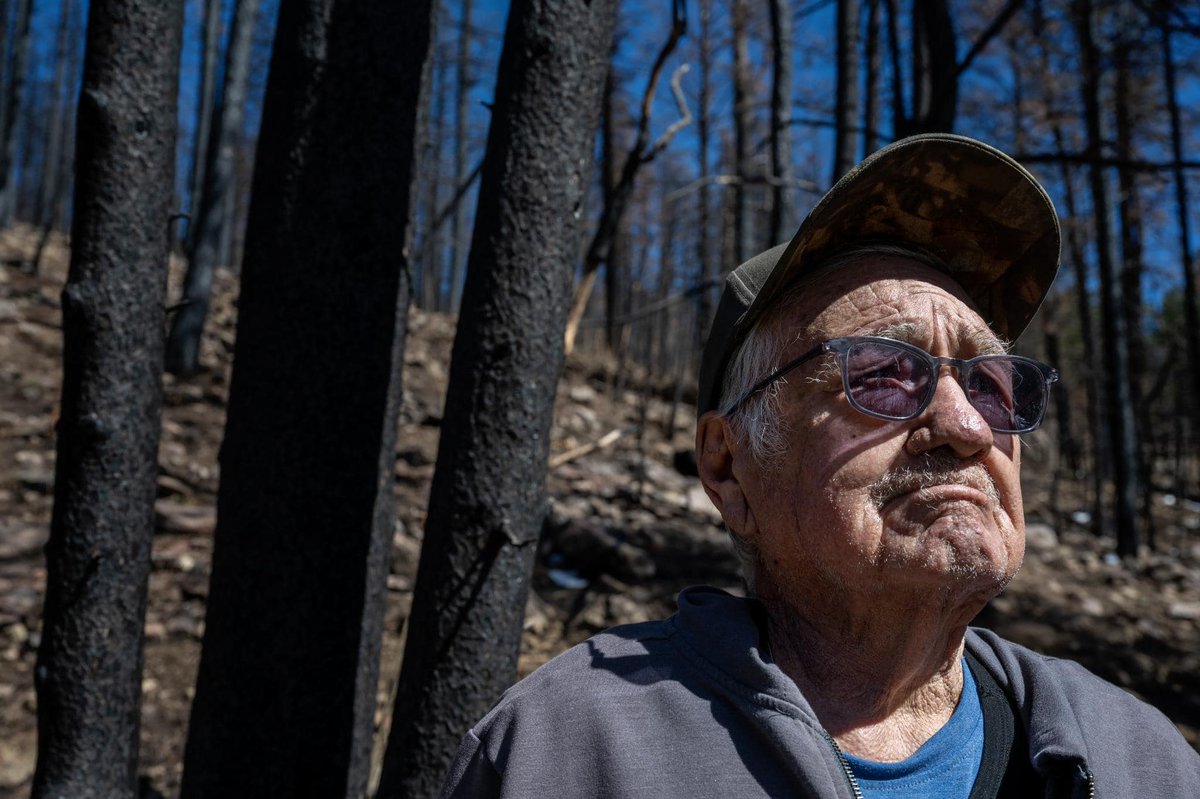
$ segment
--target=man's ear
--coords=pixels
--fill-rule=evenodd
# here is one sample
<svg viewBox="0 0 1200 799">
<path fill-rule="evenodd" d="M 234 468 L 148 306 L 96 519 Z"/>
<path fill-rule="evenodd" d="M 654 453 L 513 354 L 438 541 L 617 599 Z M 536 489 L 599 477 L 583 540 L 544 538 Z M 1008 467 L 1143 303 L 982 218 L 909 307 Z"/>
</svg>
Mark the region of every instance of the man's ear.
<svg viewBox="0 0 1200 799">
<path fill-rule="evenodd" d="M 696 452 L 699 475 L 708 496 L 722 516 L 730 531 L 739 536 L 748 537 L 753 535 L 753 517 L 735 463 L 739 450 L 737 437 L 727 418 L 715 411 L 710 411 L 700 418 L 697 425 Z"/>
</svg>

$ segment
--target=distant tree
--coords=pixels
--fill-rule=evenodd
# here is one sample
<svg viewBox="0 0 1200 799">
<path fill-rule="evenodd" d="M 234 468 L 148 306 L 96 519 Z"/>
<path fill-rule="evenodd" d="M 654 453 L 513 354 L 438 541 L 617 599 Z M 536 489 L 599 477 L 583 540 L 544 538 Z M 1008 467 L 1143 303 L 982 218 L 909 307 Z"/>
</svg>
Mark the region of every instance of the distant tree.
<svg viewBox="0 0 1200 799">
<path fill-rule="evenodd" d="M 712 36 L 712 0 L 699 0 L 698 69 L 700 75 L 696 116 L 697 122 L 696 158 L 699 185 L 697 190 L 698 220 L 696 234 L 696 261 L 695 282 L 702 287 L 698 293 L 697 308 L 696 343 L 701 347 L 707 338 L 709 326 L 714 312 L 719 270 L 716 259 L 712 257 L 711 208 L 709 177 L 711 77 L 713 55 Z M 705 282 L 713 282 L 713 287 L 704 287 Z"/>
<path fill-rule="evenodd" d="M 9 74 L 3 103 L 0 107 L 0 227 L 10 227 L 14 218 L 17 199 L 17 186 L 14 178 L 18 140 L 16 123 L 24 110 L 27 92 L 26 79 L 26 62 L 29 50 L 32 15 L 32 0 L 17 0 L 17 14 L 13 28 L 11 53 L 3 67 Z"/>
<path fill-rule="evenodd" d="M 419 94 L 427 83 L 431 3 L 388 4 L 333 0 L 282 3 L 263 112 L 241 275 L 238 329 L 224 443 L 206 629 L 185 755 L 183 797 L 278 796 L 362 797 L 367 790 L 388 565 L 394 528 L 393 472 L 408 287 L 410 211 L 418 133 Z"/>
<path fill-rule="evenodd" d="M 161 399 L 162 335 L 174 169 L 179 52 L 183 14 L 182 0 L 91 0 L 83 89 L 79 99 L 77 169 L 70 269 L 62 297 L 64 343 L 62 398 L 58 426 L 54 509 L 46 552 L 47 577 L 43 630 L 35 677 L 38 699 L 39 752 L 32 793 L 33 797 L 136 797 L 143 656 L 143 632 L 154 518 Z"/>
<path fill-rule="evenodd" d="M 1121 311 L 1123 298 L 1122 284 L 1115 272 L 1109 217 L 1110 211 L 1104 166 L 1100 162 L 1103 133 L 1101 127 L 1101 74 L 1100 59 L 1093 33 L 1091 0 L 1072 0 L 1071 9 L 1082 62 L 1081 87 L 1086 129 L 1089 182 L 1094 216 L 1097 257 L 1099 266 L 1102 336 L 1110 461 L 1114 483 L 1117 550 L 1122 556 L 1135 556 L 1141 541 L 1137 504 L 1138 493 L 1136 416 L 1129 388 L 1129 355 L 1127 344 L 1126 318 Z"/>
<path fill-rule="evenodd" d="M 554 398 L 564 354 L 563 331 L 577 251 L 584 189 L 592 172 L 592 148 L 615 16 L 614 0 L 517 0 L 512 4 L 498 75 L 468 271 L 453 352 L 443 427 L 413 602 L 378 797 L 435 797 L 463 734 L 514 679 L 530 575 L 545 512 L 545 480 Z"/>
<path fill-rule="evenodd" d="M 1182 298 L 1187 361 L 1190 385 L 1181 391 L 1193 398 L 1189 408 L 1193 431 L 1200 428 L 1200 319 L 1194 273 L 1195 255 L 1192 251 L 1190 233 L 1190 205 L 1186 179 L 1183 167 L 1183 135 L 1173 47 L 1173 36 L 1169 19 L 1170 3 L 1160 0 L 1155 7 L 1157 25 L 1161 39 L 1161 53 L 1165 94 L 1169 112 L 1171 147 L 1174 163 L 1172 172 L 1176 211 L 1176 222 L 1179 250 L 1178 254 L 1182 280 Z"/>
<path fill-rule="evenodd" d="M 201 0 L 203 7 L 202 24 L 199 43 L 201 58 L 198 80 L 194 136 L 192 142 L 192 154 L 191 175 L 189 181 L 189 200 L 193 218 L 187 228 L 187 241 L 191 242 L 197 233 L 200 198 L 204 189 L 205 175 L 208 162 L 208 148 L 217 96 L 216 85 L 219 58 L 221 52 L 222 0 Z M 187 252 L 192 252 L 194 247 L 189 243 L 186 247 Z"/>
<path fill-rule="evenodd" d="M 60 221 L 60 209 L 69 186 L 70 159 L 65 153 L 73 128 L 74 90 L 77 84 L 79 64 L 72 35 L 78 33 L 76 4 L 71 0 L 63 0 L 55 45 L 55 69 L 50 101 L 52 105 L 46 132 L 47 141 L 32 220 L 42 228 L 32 259 L 32 271 L 39 271 L 42 256 L 51 234 Z"/>
<path fill-rule="evenodd" d="M 949 0 L 913 0 L 911 8 L 911 65 L 908 73 L 911 81 L 910 104 L 906 110 L 902 87 L 904 72 L 901 68 L 897 24 L 896 0 L 884 0 L 888 3 L 889 48 L 891 53 L 893 90 L 892 107 L 896 138 L 928 132 L 948 132 L 954 129 L 958 106 L 959 79 L 993 38 L 1000 33 L 1021 7 L 1023 0 L 1008 0 L 960 60 L 957 55 L 957 40 Z"/>
<path fill-rule="evenodd" d="M 672 0 L 672 21 L 667 38 L 654 60 L 641 102 L 635 140 L 628 152 L 621 157 L 620 175 L 604 197 L 605 201 L 593 235 L 585 251 L 582 274 L 574 293 L 564 335 L 566 354 L 572 353 L 577 332 L 586 309 L 599 267 L 607 261 L 633 194 L 637 177 L 642 167 L 657 158 L 680 129 L 690 123 L 691 117 L 676 83 L 672 85 L 682 117 L 672 123 L 663 134 L 653 141 L 650 137 L 651 107 L 668 58 L 686 32 L 686 8 L 683 0 Z M 682 66 L 676 73 L 676 78 L 683 70 Z M 616 154 L 610 160 L 615 163 Z"/>
<path fill-rule="evenodd" d="M 864 89 L 863 107 L 864 151 L 869 154 L 878 149 L 880 134 L 880 85 L 882 74 L 882 51 L 879 40 L 879 22 L 882 0 L 867 0 L 867 18 L 864 48 L 864 60 L 866 71 L 863 83 Z"/>
<path fill-rule="evenodd" d="M 1121 266 L 1117 279 L 1122 283 L 1119 311 L 1123 316 L 1124 346 L 1128 353 L 1127 390 L 1138 429 L 1150 432 L 1149 409 L 1144 396 L 1144 373 L 1148 366 L 1146 345 L 1142 331 L 1143 310 L 1144 229 L 1141 187 L 1137 174 L 1131 165 L 1136 156 L 1135 138 L 1146 110 L 1145 93 L 1139 90 L 1150 78 L 1134 51 L 1143 49 L 1132 9 L 1124 8 L 1116 10 L 1116 22 L 1120 33 L 1114 37 L 1112 59 L 1113 69 L 1114 153 L 1121 163 L 1117 168 L 1119 237 Z M 1135 436 L 1134 467 L 1140 486 L 1150 486 L 1150 440 L 1148 436 Z M 1154 527 L 1150 512 L 1152 498 L 1149 492 L 1139 490 L 1144 538 L 1148 546 L 1154 546 Z"/>
<path fill-rule="evenodd" d="M 859 60 L 860 0 L 838 0 L 836 19 L 836 97 L 833 171 L 831 183 L 836 182 L 858 162 L 858 126 L 861 120 L 859 114 Z"/>
<path fill-rule="evenodd" d="M 421 235 L 418 261 L 421 286 L 418 302 L 424 310 L 433 312 L 443 309 L 445 293 L 443 289 L 446 277 L 444 255 L 445 236 L 443 226 L 445 218 L 438 219 L 442 193 L 443 154 L 448 123 L 449 71 L 442 47 L 436 47 L 432 56 L 430 89 L 423 101 L 427 110 L 422 114 L 427 128 L 423 136 L 423 150 L 420 161 L 420 174 L 422 213 Z M 444 11 L 435 1 L 433 30 L 438 30 Z"/>
<path fill-rule="evenodd" d="M 454 144 L 455 148 L 454 165 L 456 185 L 461 186 L 470 181 L 467 162 L 469 130 L 469 95 L 474 83 L 471 73 L 471 57 L 473 0 L 463 0 L 460 12 L 456 69 L 456 106 Z M 455 203 L 453 214 L 451 248 L 451 279 L 449 309 L 458 312 L 465 275 L 467 242 L 468 231 L 467 227 L 468 217 L 464 203 Z"/>
<path fill-rule="evenodd" d="M 168 371 L 185 377 L 197 371 L 201 338 L 209 309 L 213 277 L 218 261 L 228 250 L 228 238 L 235 187 L 236 150 L 241 141 L 254 31 L 260 0 L 234 0 L 233 21 L 227 50 L 223 87 L 213 106 L 200 194 L 193 197 L 193 217 L 189 226 L 188 245 L 188 266 L 184 283 L 182 305 L 174 315 L 167 341 L 165 364 Z"/>
<path fill-rule="evenodd" d="M 630 290 L 629 225 L 625 214 L 621 214 L 612 233 L 604 260 L 605 282 L 605 330 L 607 346 L 613 354 L 622 351 L 621 334 L 623 327 L 619 320 L 628 312 L 628 299 Z M 621 159 L 631 157 L 626 153 L 618 153 L 617 139 L 620 119 L 623 115 L 617 99 L 617 79 L 611 59 L 601 103 L 600 141 L 600 188 L 604 206 L 611 207 L 617 200 L 614 195 L 620 189 Z M 614 43 L 610 53 L 610 59 L 616 54 L 619 35 L 614 37 Z"/>
<path fill-rule="evenodd" d="M 792 55 L 792 30 L 790 5 L 784 0 L 770 0 L 771 39 L 773 76 L 772 80 L 770 142 L 772 186 L 772 198 L 767 237 L 772 246 L 790 236 L 791 231 L 784 228 L 791 223 L 792 165 L 793 160 L 791 131 Z"/>
<path fill-rule="evenodd" d="M 59 175 L 58 165 L 61 159 L 63 127 L 62 118 L 71 100 L 66 96 L 67 74 L 70 64 L 69 57 L 72 10 L 73 3 L 69 0 L 63 0 L 59 5 L 60 11 L 54 45 L 54 71 L 49 94 L 49 114 L 45 131 L 46 140 L 41 173 L 38 184 L 32 220 L 36 225 L 44 227 L 52 223 L 53 209 L 55 197 L 55 184 Z"/>
<path fill-rule="evenodd" d="M 733 94 L 733 124 L 734 134 L 733 151 L 734 173 L 736 177 L 732 198 L 733 228 L 733 264 L 740 264 L 749 258 L 753 249 L 753 238 L 748 185 L 752 178 L 751 171 L 753 116 L 753 93 L 749 47 L 748 17 L 749 13 L 748 0 L 732 0 L 732 24 L 733 70 L 732 74 Z"/>
</svg>

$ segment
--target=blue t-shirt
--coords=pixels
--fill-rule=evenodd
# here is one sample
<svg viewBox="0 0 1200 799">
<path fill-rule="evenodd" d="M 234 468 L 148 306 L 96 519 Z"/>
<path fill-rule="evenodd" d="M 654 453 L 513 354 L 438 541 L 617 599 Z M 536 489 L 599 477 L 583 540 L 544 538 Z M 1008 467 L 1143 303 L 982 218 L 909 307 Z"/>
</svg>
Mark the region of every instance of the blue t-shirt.
<svg viewBox="0 0 1200 799">
<path fill-rule="evenodd" d="M 879 763 L 850 755 L 846 756 L 864 798 L 878 797 L 914 799 L 968 799 L 980 766 L 984 743 L 983 715 L 974 677 L 964 660 L 963 666 L 964 682 L 961 698 L 952 716 L 940 730 L 907 759 L 894 763 Z"/>
</svg>

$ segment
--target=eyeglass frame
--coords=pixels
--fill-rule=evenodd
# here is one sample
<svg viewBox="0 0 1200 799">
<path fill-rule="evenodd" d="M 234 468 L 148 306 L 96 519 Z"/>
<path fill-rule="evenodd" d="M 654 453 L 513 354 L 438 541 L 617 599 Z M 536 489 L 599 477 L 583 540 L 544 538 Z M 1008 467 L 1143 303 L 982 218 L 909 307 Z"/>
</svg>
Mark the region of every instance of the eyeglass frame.
<svg viewBox="0 0 1200 799">
<path fill-rule="evenodd" d="M 831 339 L 823 342 L 779 368 L 758 382 L 736 400 L 723 415 L 730 416 L 742 407 L 751 397 L 765 389 L 793 370 L 822 354 L 831 353 L 836 355 L 840 368 L 843 390 L 851 407 L 858 412 L 870 417 L 886 421 L 907 421 L 918 417 L 927 410 L 935 394 L 942 366 L 950 366 L 955 370 L 957 382 L 970 403 L 970 394 L 964 378 L 977 363 L 1000 359 L 1022 362 L 1036 367 L 1044 382 L 1047 401 L 1052 385 L 1061 378 L 1058 370 L 1042 362 L 1023 356 L 1007 354 L 986 354 L 964 359 L 934 355 L 911 343 L 881 336 L 850 336 Z M 913 413 L 901 416 L 891 416 L 867 409 L 854 400 L 849 385 L 848 362 L 846 355 L 850 347 L 865 342 L 883 343 L 912 353 L 930 366 L 932 377 L 925 395 Z M 1005 434 L 1023 434 L 1035 431 L 1044 419 L 1046 404 L 1032 426 L 1015 429 L 999 429 L 989 424 L 993 432 Z"/>
</svg>

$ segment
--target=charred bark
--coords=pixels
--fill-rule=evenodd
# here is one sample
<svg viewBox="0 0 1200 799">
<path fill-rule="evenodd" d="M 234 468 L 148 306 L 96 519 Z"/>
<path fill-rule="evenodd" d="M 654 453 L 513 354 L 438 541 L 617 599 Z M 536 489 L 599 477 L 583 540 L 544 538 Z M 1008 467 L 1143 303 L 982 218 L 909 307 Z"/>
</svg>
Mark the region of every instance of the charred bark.
<svg viewBox="0 0 1200 799">
<path fill-rule="evenodd" d="M 400 6 L 334 0 L 283 3 L 272 56 L 248 220 L 239 304 L 239 321 L 224 443 L 206 631 L 185 755 L 182 796 L 364 796 L 367 786 L 387 572 L 394 526 L 392 477 L 408 292 L 406 259 L 419 107 L 430 47 L 430 2 Z"/>
<path fill-rule="evenodd" d="M 179 50 L 183 15 L 182 0 L 91 0 L 83 88 L 79 99 L 77 169 L 71 263 L 62 296 L 64 347 L 62 400 L 58 431 L 54 510 L 46 553 L 47 581 L 42 640 L 35 677 L 38 699 L 39 750 L 33 797 L 136 797 L 145 612 L 154 516 L 161 400 L 162 335 L 174 169 Z"/>
<path fill-rule="evenodd" d="M 466 283 L 452 360 L 443 429 L 393 719 L 378 796 L 434 797 L 462 736 L 514 679 L 529 579 L 545 509 L 544 480 L 555 389 L 563 361 L 563 333 L 580 228 L 578 215 L 592 162 L 592 146 L 615 16 L 613 0 L 517 0 L 512 6 L 501 61 Z"/>
</svg>

